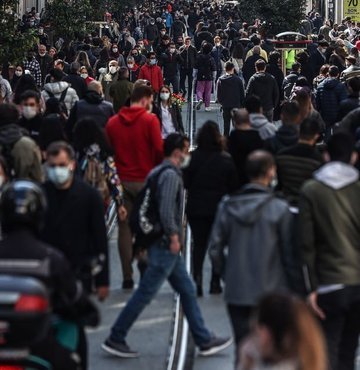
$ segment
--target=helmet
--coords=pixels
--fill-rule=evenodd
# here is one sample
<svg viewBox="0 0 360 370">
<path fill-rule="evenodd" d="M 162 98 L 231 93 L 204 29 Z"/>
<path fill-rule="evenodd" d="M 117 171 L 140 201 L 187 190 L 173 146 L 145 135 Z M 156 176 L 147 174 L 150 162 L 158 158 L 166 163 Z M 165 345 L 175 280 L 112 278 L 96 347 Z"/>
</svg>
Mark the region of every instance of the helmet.
<svg viewBox="0 0 360 370">
<path fill-rule="evenodd" d="M 43 223 L 46 207 L 46 198 L 41 188 L 33 182 L 24 180 L 16 180 L 5 187 L 0 199 L 0 220 L 3 231 L 7 232 L 24 226 L 32 229 L 35 231 L 39 231 Z"/>
</svg>

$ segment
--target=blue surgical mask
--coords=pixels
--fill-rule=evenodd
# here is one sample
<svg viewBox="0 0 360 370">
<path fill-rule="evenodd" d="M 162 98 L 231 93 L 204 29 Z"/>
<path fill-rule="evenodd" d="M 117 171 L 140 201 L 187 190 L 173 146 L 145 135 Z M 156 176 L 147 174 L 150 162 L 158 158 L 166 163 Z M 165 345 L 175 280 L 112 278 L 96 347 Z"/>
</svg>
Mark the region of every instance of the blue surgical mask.
<svg viewBox="0 0 360 370">
<path fill-rule="evenodd" d="M 150 59 L 150 65 L 156 65 L 157 61 L 156 59 Z"/>
<path fill-rule="evenodd" d="M 57 166 L 55 167 L 47 167 L 47 176 L 48 180 L 52 182 L 55 186 L 60 187 L 70 180 L 71 176 L 72 176 L 72 172 L 69 167 Z"/>
</svg>

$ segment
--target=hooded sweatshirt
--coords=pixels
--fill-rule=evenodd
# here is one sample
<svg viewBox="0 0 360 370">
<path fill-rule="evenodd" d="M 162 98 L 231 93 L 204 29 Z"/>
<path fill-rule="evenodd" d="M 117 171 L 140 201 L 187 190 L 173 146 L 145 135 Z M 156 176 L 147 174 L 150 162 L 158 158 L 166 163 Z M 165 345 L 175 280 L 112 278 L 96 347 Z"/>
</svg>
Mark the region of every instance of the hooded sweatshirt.
<svg viewBox="0 0 360 370">
<path fill-rule="evenodd" d="M 280 290 L 286 290 L 288 286 L 287 270 L 291 268 L 291 226 L 292 218 L 286 202 L 275 197 L 268 188 L 254 184 L 249 184 L 242 188 L 241 192 L 232 196 L 225 197 L 219 206 L 209 243 L 209 251 L 216 273 L 225 273 L 225 299 L 228 304 L 251 306 L 255 306 L 259 298 L 265 294 Z M 225 265 L 225 258 L 224 249 L 227 245 L 228 253 Z"/>
<path fill-rule="evenodd" d="M 114 116 L 110 118 L 106 126 L 106 132 L 110 143 L 115 152 L 115 161 L 119 176 L 122 181 L 135 182 L 143 182 L 151 170 L 163 160 L 163 144 L 160 127 L 160 123 L 156 115 L 148 112 L 142 107 L 132 106 L 130 107 L 124 107 Z"/>
<path fill-rule="evenodd" d="M 314 173 L 314 178 L 306 183 L 302 190 L 300 199 L 299 232 L 298 236 L 301 255 L 304 264 L 305 278 L 309 292 L 316 290 L 319 286 L 340 284 L 345 285 L 360 285 L 360 209 L 359 202 L 360 191 L 359 172 L 353 166 L 340 162 L 330 162 Z"/>
<path fill-rule="evenodd" d="M 259 113 L 252 113 L 249 115 L 250 123 L 251 127 L 255 130 L 258 131 L 260 136 L 262 140 L 266 140 L 271 138 L 275 136 L 276 132 L 276 128 L 274 124 L 270 123 L 264 115 Z"/>
</svg>

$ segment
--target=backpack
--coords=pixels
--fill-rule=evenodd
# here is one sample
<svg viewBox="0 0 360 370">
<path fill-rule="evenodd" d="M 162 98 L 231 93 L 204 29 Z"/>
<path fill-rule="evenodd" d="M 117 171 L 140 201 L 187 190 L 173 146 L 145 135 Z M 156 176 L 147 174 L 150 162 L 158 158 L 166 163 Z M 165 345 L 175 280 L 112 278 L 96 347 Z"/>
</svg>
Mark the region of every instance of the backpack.
<svg viewBox="0 0 360 370">
<path fill-rule="evenodd" d="M 66 114 L 64 115 L 68 116 L 68 110 L 65 103 L 65 99 L 67 94 L 68 88 L 66 88 L 61 94 L 60 98 L 56 98 L 54 94 L 51 92 L 46 90 L 46 91 L 50 98 L 54 98 L 58 100 L 59 103 L 60 113 Z"/>
<path fill-rule="evenodd" d="M 109 204 L 110 192 L 105 176 L 102 165 L 100 161 L 96 156 L 92 156 L 88 155 L 83 160 L 80 167 L 82 171 L 83 175 L 83 180 L 90 185 L 98 190 L 105 204 Z"/>
<path fill-rule="evenodd" d="M 163 172 L 172 166 L 165 166 L 156 173 L 148 178 L 144 187 L 136 197 L 132 211 L 129 218 L 129 225 L 134 238 L 134 242 L 133 244 L 135 248 L 139 248 L 146 249 L 150 247 L 153 242 L 162 237 L 163 233 L 163 230 L 160 219 L 158 203 L 156 197 L 158 179 Z"/>
</svg>

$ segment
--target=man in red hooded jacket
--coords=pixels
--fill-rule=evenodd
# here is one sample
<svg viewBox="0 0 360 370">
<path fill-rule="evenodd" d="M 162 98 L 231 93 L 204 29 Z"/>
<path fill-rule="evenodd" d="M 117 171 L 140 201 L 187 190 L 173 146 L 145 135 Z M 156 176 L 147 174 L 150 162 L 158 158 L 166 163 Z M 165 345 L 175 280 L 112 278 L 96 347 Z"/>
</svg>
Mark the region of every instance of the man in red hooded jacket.
<svg viewBox="0 0 360 370">
<path fill-rule="evenodd" d="M 124 200 L 128 215 L 130 215 L 136 195 L 140 192 L 144 184 L 145 179 L 150 171 L 163 160 L 163 143 L 161 135 L 160 122 L 155 114 L 150 113 L 153 100 L 153 88 L 143 85 L 135 88 L 131 96 L 131 106 L 120 109 L 119 113 L 110 118 L 106 126 L 106 132 L 110 143 L 115 153 L 115 159 L 116 167 L 124 188 Z M 132 276 L 132 260 L 133 256 L 132 247 L 132 237 L 128 222 L 128 220 L 119 221 L 119 235 L 118 242 L 123 274 L 123 289 L 132 289 L 134 284 Z"/>
<path fill-rule="evenodd" d="M 162 71 L 161 69 L 157 64 L 156 53 L 154 52 L 149 52 L 147 56 L 147 63 L 142 66 L 140 70 L 139 77 L 139 79 L 144 79 L 150 81 L 151 84 L 153 88 L 156 93 L 159 93 L 160 89 L 163 85 L 164 84 Z"/>
</svg>

